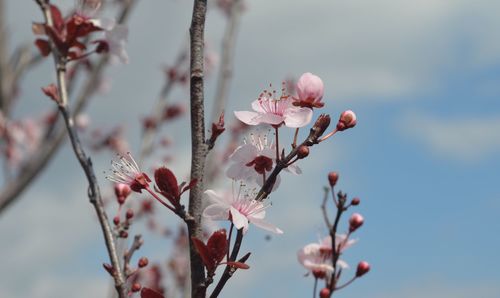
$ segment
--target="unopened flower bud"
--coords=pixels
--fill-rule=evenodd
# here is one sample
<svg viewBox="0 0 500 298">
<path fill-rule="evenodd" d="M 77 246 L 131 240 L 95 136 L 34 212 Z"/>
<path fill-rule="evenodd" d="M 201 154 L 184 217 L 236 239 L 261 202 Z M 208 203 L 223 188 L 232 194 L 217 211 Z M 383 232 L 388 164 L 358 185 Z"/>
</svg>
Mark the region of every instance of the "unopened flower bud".
<svg viewBox="0 0 500 298">
<path fill-rule="evenodd" d="M 335 186 L 339 178 L 339 174 L 336 172 L 330 172 L 328 175 L 328 180 L 331 187 Z"/>
<path fill-rule="evenodd" d="M 362 261 L 357 265 L 356 277 L 360 277 L 369 272 L 370 271 L 370 267 L 369 263 L 365 262 L 366 261 Z"/>
<path fill-rule="evenodd" d="M 356 197 L 352 199 L 351 204 L 351 205 L 356 206 L 360 204 L 360 199 Z"/>
<path fill-rule="evenodd" d="M 117 183 L 114 188 L 115 194 L 120 205 L 124 203 L 126 198 L 129 196 L 132 190 L 128 184 L 121 183 Z"/>
<path fill-rule="evenodd" d="M 132 293 L 133 292 L 137 292 L 140 291 L 142 287 L 140 283 L 134 283 L 131 288 Z"/>
<path fill-rule="evenodd" d="M 320 298 L 326 298 L 330 297 L 330 295 L 331 291 L 327 288 L 323 288 L 322 290 L 321 288 L 320 295 L 319 293 Z"/>
<path fill-rule="evenodd" d="M 138 262 L 138 267 L 141 268 L 146 267 L 148 265 L 149 261 L 147 257 L 141 257 Z"/>
<path fill-rule="evenodd" d="M 113 219 L 113 223 L 116 225 L 119 225 L 120 221 L 120 220 L 119 216 L 115 216 Z"/>
<path fill-rule="evenodd" d="M 128 219 L 132 219 L 134 215 L 134 211 L 133 210 L 129 208 L 126 213 L 126 218 Z"/>
<path fill-rule="evenodd" d="M 312 273 L 314 277 L 318 279 L 322 279 L 326 277 L 326 272 L 323 270 L 312 270 Z"/>
<path fill-rule="evenodd" d="M 121 238 L 127 238 L 128 236 L 128 232 L 126 231 L 122 231 L 124 230 L 120 231 L 119 236 Z"/>
<path fill-rule="evenodd" d="M 340 116 L 339 120 L 336 127 L 338 131 L 342 131 L 351 128 L 355 126 L 357 122 L 356 118 L 356 114 L 352 111 L 348 110 L 343 112 Z"/>
<path fill-rule="evenodd" d="M 302 159 L 308 156 L 309 154 L 309 150 L 308 146 L 302 145 L 298 148 L 297 155 L 297 157 L 300 159 Z"/>
<path fill-rule="evenodd" d="M 353 213 L 355 214 L 352 214 L 349 220 L 349 231 L 352 232 L 353 232 L 363 225 L 364 221 L 364 220 L 363 216 L 358 213 Z"/>
<path fill-rule="evenodd" d="M 316 121 L 312 129 L 316 131 L 316 135 L 319 137 L 321 136 L 328 127 L 329 126 L 331 121 L 330 116 L 325 114 L 321 114 Z"/>
</svg>

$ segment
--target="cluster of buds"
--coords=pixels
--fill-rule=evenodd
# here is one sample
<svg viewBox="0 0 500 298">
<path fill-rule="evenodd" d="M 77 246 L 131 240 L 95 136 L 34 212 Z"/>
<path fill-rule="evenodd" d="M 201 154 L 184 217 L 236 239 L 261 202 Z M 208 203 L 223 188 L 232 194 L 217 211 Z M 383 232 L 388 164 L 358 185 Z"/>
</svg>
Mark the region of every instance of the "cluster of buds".
<svg viewBox="0 0 500 298">
<path fill-rule="evenodd" d="M 360 228 L 364 222 L 363 216 L 358 213 L 353 213 L 348 220 L 348 229 L 346 233 L 342 234 L 338 234 L 338 224 L 342 214 L 352 206 L 356 206 L 360 204 L 360 198 L 354 198 L 349 202 L 345 193 L 339 192 L 336 195 L 334 189 L 339 179 L 339 174 L 331 171 L 328 175 L 329 188 L 325 188 L 325 195 L 322 206 L 324 218 L 326 224 L 330 235 L 324 239 L 319 243 L 313 243 L 306 245 L 303 249 L 299 250 L 298 255 L 299 262 L 310 271 L 316 280 L 324 280 L 325 286 L 319 291 L 319 297 L 324 298 L 328 298 L 332 296 L 334 292 L 339 290 L 349 285 L 356 279 L 364 275 L 370 271 L 370 265 L 364 261 L 359 262 L 354 276 L 349 280 L 342 284 L 339 283 L 344 269 L 348 268 L 347 263 L 339 258 L 346 249 L 358 241 L 355 239 L 351 239 L 352 234 Z M 329 193 L 331 195 L 333 203 L 336 208 L 335 222 L 331 224 L 326 207 Z"/>
</svg>

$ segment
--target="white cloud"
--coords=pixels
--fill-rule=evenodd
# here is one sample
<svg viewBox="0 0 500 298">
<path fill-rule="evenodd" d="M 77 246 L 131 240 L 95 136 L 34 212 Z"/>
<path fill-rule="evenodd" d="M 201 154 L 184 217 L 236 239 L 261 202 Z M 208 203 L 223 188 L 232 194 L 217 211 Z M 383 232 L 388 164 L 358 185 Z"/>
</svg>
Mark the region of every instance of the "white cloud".
<svg viewBox="0 0 500 298">
<path fill-rule="evenodd" d="M 306 5 L 291 5 L 289 1 L 279 1 L 252 1 L 242 29 L 242 36 L 258 36 L 258 40 L 252 39 L 241 39 L 240 65 L 251 66 L 258 60 L 260 67 L 254 71 L 261 77 L 271 74 L 273 79 L 285 70 L 295 73 L 305 70 L 316 72 L 328 82 L 326 90 L 337 98 L 374 97 L 393 98 L 416 92 L 424 92 L 437 86 L 443 79 L 442 73 L 452 69 L 479 66 L 500 61 L 500 43 L 494 35 L 500 23 L 500 10 L 493 1 L 427 0 L 418 1 L 402 0 L 348 1 L 308 1 Z"/>
<path fill-rule="evenodd" d="M 499 136 L 500 126 L 500 117 L 452 119 L 442 119 L 432 116 L 425 115 L 420 113 L 415 113 L 404 119 L 399 119 L 402 123 L 402 132 L 408 136 L 423 143 L 426 146 L 434 153 L 443 157 L 461 161 L 472 162 L 486 158 L 494 154 L 500 154 L 500 140 Z"/>
</svg>

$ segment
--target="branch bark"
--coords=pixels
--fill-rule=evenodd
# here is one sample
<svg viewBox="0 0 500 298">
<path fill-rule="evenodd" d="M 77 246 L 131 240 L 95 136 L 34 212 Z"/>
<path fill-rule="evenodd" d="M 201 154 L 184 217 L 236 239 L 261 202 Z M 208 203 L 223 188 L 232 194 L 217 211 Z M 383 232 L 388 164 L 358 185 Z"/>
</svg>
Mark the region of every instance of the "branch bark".
<svg viewBox="0 0 500 298">
<path fill-rule="evenodd" d="M 190 244 L 191 289 L 191 297 L 205 297 L 206 293 L 205 274 L 204 266 L 202 260 L 192 242 L 191 237 L 202 238 L 201 220 L 202 210 L 202 201 L 204 186 L 204 172 L 206 157 L 208 150 L 205 140 L 204 109 L 204 82 L 203 78 L 204 70 L 204 32 L 207 4 L 207 0 L 194 0 L 192 19 L 190 30 L 190 94 L 191 116 L 191 138 L 192 146 L 191 169 L 191 180 L 197 179 L 197 185 L 190 190 L 189 201 L 189 213 L 193 218 L 187 222 Z"/>
<path fill-rule="evenodd" d="M 31 183 L 43 170 L 48 163 L 58 151 L 67 133 L 66 128 L 62 124 L 58 122 L 56 127 L 48 127 L 46 135 L 48 136 L 44 141 L 37 155 L 32 157 L 26 164 L 22 166 L 18 176 L 5 186 L 0 192 L 0 213 L 7 209 L 28 187 Z M 72 108 L 74 115 L 78 115 L 86 105 L 89 99 L 94 92 L 101 78 L 101 74 L 109 60 L 108 56 L 103 56 L 92 71 L 77 97 Z M 126 22 L 131 11 L 137 0 L 132 0 L 125 3 L 118 17 L 118 23 L 122 24 Z M 37 64 L 39 55 L 29 61 Z M 53 134 L 48 132 L 53 130 Z"/>
</svg>

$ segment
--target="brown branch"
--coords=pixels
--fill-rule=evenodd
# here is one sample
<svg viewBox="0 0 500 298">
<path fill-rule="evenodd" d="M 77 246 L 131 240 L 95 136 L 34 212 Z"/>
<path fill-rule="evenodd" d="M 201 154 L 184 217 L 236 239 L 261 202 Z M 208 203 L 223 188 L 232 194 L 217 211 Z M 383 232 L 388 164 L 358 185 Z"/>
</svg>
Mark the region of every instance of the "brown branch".
<svg viewBox="0 0 500 298">
<path fill-rule="evenodd" d="M 0 191 L 0 213 L 2 212 L 22 194 L 36 177 L 40 174 L 45 167 L 57 152 L 66 136 L 67 132 L 65 126 L 58 122 L 47 129 L 46 137 L 37 155 L 30 158 L 25 165 L 22 166 L 19 172 L 19 176 L 14 179 Z M 78 115 L 88 102 L 89 99 L 94 92 L 101 79 L 101 74 L 105 66 L 108 65 L 109 57 L 104 55 L 93 69 L 87 81 L 76 98 L 73 108 L 72 108 L 74 115 Z M 137 0 L 133 0 L 125 3 L 118 17 L 118 23 L 125 23 L 133 7 Z M 32 63 L 36 63 L 37 61 L 31 59 Z"/>
<path fill-rule="evenodd" d="M 175 83 L 175 80 L 168 78 L 161 90 L 159 97 L 152 111 L 151 116 L 154 123 L 159 124 L 161 121 L 164 114 L 167 103 L 167 98 L 171 91 Z M 153 147 L 155 136 L 159 128 L 158 129 L 158 125 L 156 128 L 146 129 L 143 132 L 141 138 L 141 149 L 140 153 L 139 162 L 142 162 L 147 156 L 151 154 Z M 174 65 L 174 69 L 178 69 L 187 58 L 186 52 L 183 46 L 178 56 Z"/>
<path fill-rule="evenodd" d="M 123 271 L 127 276 L 131 275 L 128 272 L 130 262 L 135 252 L 140 249 L 140 248 L 144 242 L 142 238 L 142 235 L 138 234 L 139 235 L 135 235 L 133 242 L 130 247 L 125 253 L 123 256 Z"/>
<path fill-rule="evenodd" d="M 203 235 L 201 226 L 202 204 L 202 200 L 204 188 L 204 172 L 207 150 L 207 146 L 205 142 L 204 107 L 204 82 L 203 78 L 204 70 L 204 32 L 207 4 L 207 0 L 194 0 L 192 19 L 190 30 L 190 94 L 191 116 L 191 140 L 192 144 L 191 169 L 191 180 L 196 179 L 198 183 L 190 190 L 189 201 L 189 213 L 193 219 L 187 222 L 190 244 L 191 287 L 191 293 L 192 297 L 205 297 L 206 293 L 205 274 L 204 266 L 202 260 L 192 242 L 193 237 L 201 239 Z"/>
<path fill-rule="evenodd" d="M 88 193 L 89 200 L 96 212 L 103 234 L 109 257 L 113 268 L 113 276 L 116 289 L 120 298 L 127 297 L 126 281 L 119 262 L 116 245 L 111 226 L 108 220 L 105 210 L 98 183 L 94 171 L 91 159 L 87 156 L 79 139 L 77 131 L 75 127 L 74 119 L 68 108 L 68 96 L 66 78 L 66 57 L 61 56 L 56 50 L 52 42 L 51 44 L 57 77 L 57 83 L 60 101 L 58 103 L 59 110 L 63 117 L 64 121 L 75 155 L 79 162 L 85 174 L 89 184 Z M 38 3 L 43 13 L 48 26 L 53 26 L 50 7 L 47 1 L 37 0 Z"/>
<path fill-rule="evenodd" d="M 324 189 L 324 197 L 321 206 L 321 208 L 324 220 L 328 230 L 330 231 L 332 227 L 332 226 L 329 219 L 326 206 L 330 190 L 326 187 Z"/>
</svg>

